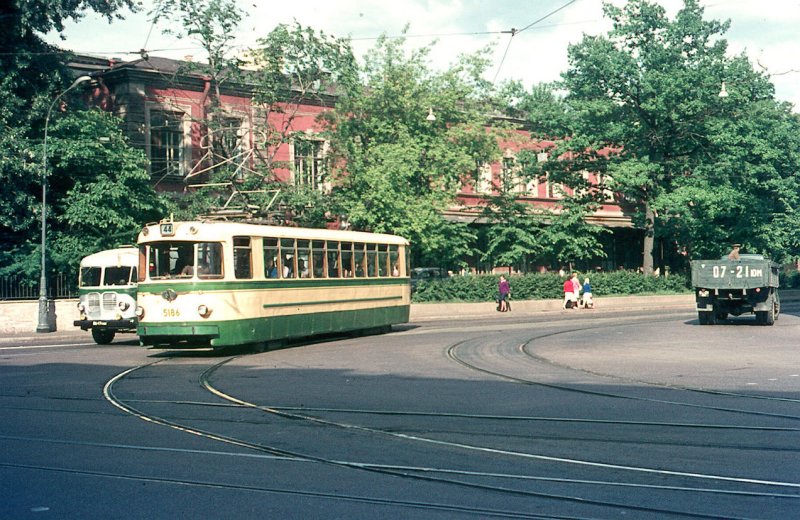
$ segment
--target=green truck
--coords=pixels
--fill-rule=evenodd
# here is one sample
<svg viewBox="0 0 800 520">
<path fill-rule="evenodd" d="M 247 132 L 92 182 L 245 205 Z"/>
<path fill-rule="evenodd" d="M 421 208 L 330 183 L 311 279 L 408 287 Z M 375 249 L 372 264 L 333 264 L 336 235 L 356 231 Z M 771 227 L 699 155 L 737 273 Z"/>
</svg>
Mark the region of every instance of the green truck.
<svg viewBox="0 0 800 520">
<path fill-rule="evenodd" d="M 755 312 L 757 322 L 763 325 L 773 325 L 780 311 L 780 303 L 778 291 L 780 265 L 771 261 L 762 255 L 742 254 L 736 258 L 724 257 L 718 260 L 696 260 L 691 262 L 691 276 L 696 298 L 699 321 L 701 325 L 712 325 L 727 319 L 729 315 L 738 316 L 745 313 Z"/>
</svg>

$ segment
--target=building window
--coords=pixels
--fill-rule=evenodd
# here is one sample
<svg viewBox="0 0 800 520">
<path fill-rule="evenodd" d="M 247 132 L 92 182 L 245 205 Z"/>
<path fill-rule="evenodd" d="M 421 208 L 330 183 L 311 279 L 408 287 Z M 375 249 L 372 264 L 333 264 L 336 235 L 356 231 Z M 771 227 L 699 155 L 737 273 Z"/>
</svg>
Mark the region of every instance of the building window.
<svg viewBox="0 0 800 520">
<path fill-rule="evenodd" d="M 298 138 L 294 140 L 294 176 L 295 184 L 299 186 L 305 186 L 314 189 L 322 189 L 324 180 L 325 169 L 324 146 L 324 141 L 316 139 Z"/>
<path fill-rule="evenodd" d="M 550 178 L 549 172 L 546 176 L 546 185 L 547 197 L 553 199 L 562 199 L 565 193 L 565 189 L 563 185 L 558 183 L 554 183 Z"/>
<path fill-rule="evenodd" d="M 169 177 L 183 177 L 185 173 L 184 162 L 184 114 L 180 112 L 161 110 L 150 110 L 149 117 L 149 147 L 150 171 L 152 176 L 160 178 Z"/>
<path fill-rule="evenodd" d="M 482 193 L 491 193 L 493 190 L 493 174 L 491 164 L 480 162 L 478 164 L 479 183 L 478 181 L 478 191 Z"/>
<path fill-rule="evenodd" d="M 515 157 L 514 157 L 508 153 L 502 160 L 501 172 L 503 185 L 508 192 L 525 193 L 528 191 L 528 183 L 526 183 L 521 174 L 520 167 L 517 163 Z"/>
</svg>

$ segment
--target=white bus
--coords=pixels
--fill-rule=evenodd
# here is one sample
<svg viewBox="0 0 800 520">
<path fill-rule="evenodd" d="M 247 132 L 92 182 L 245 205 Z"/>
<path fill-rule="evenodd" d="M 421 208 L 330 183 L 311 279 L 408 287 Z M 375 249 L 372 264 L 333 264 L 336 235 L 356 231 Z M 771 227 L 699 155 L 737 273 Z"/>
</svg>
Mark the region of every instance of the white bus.
<svg viewBox="0 0 800 520">
<path fill-rule="evenodd" d="M 138 248 L 131 246 L 103 251 L 86 256 L 81 260 L 79 279 L 79 299 L 78 308 L 80 319 L 74 321 L 74 325 L 84 330 L 91 330 L 94 341 L 99 344 L 110 344 L 118 332 L 132 333 L 136 331 L 137 321 L 135 313 L 137 293 Z"/>
</svg>

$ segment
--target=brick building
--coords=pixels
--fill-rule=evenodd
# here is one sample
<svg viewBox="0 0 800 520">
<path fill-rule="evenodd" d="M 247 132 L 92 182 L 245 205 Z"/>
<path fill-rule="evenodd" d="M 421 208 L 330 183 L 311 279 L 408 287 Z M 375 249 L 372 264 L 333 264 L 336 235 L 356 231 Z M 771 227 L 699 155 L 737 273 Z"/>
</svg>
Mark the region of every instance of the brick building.
<svg viewBox="0 0 800 520">
<path fill-rule="evenodd" d="M 221 163 L 244 175 L 257 163 L 271 163 L 277 182 L 303 184 L 322 190 L 328 189 L 324 176 L 326 143 L 317 133 L 316 117 L 322 112 L 334 106 L 336 99 L 332 94 L 301 96 L 282 103 L 282 110 L 270 110 L 252 103 L 252 93 L 236 84 L 223 85 L 218 92 L 220 107 L 212 112 L 209 108 L 210 89 L 215 87 L 209 77 L 191 71 L 191 62 L 153 57 L 125 62 L 78 55 L 69 65 L 79 74 L 91 74 L 97 81 L 92 94 L 96 105 L 121 117 L 131 143 L 145 152 L 154 187 L 159 191 L 181 193 L 208 181 L 210 170 Z M 474 180 L 463 184 L 457 195 L 457 203 L 445 212 L 445 218 L 481 227 L 480 211 L 501 180 L 514 179 L 516 155 L 523 147 L 537 152 L 540 160 L 547 160 L 547 150 L 553 142 L 531 141 L 524 130 L 516 130 L 521 139 L 500 143 L 504 155 L 500 161 L 480 166 Z M 608 192 L 605 204 L 587 220 L 612 230 L 601 237 L 608 258 L 585 268 L 600 267 L 607 270 L 619 267 L 635 268 L 641 265 L 642 231 L 632 225 L 629 211 Z M 543 207 L 557 206 L 567 189 L 546 180 L 527 182 L 513 181 L 519 200 Z M 262 130 L 267 124 L 281 131 L 287 137 L 284 142 L 272 143 Z M 587 179 L 593 182 L 595 174 L 586 172 Z"/>
</svg>

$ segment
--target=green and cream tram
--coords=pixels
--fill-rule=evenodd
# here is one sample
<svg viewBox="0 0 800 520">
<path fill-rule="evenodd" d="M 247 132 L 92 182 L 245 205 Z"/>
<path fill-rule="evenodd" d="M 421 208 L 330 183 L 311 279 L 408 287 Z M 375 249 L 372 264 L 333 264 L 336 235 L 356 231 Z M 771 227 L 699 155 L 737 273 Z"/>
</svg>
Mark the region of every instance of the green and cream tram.
<svg viewBox="0 0 800 520">
<path fill-rule="evenodd" d="M 145 226 L 139 236 L 138 332 L 142 345 L 189 348 L 202 347 L 221 347 L 253 343 L 266 344 L 287 339 L 326 333 L 369 329 L 385 331 L 392 325 L 409 321 L 410 287 L 407 262 L 408 242 L 403 238 L 391 235 L 317 229 L 292 228 L 228 222 L 163 222 Z"/>
</svg>

